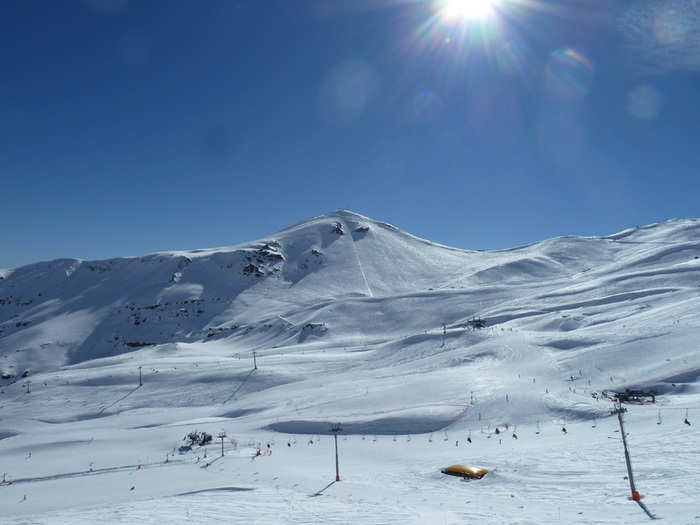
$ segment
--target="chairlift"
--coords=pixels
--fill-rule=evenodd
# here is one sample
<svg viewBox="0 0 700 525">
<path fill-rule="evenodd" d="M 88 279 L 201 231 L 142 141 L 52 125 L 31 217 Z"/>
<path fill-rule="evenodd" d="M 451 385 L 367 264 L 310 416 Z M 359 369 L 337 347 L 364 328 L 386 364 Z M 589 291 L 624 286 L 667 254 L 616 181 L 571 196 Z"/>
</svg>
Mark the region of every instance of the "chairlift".
<svg viewBox="0 0 700 525">
<path fill-rule="evenodd" d="M 485 320 L 484 320 L 479 317 L 473 317 L 472 319 L 467 322 L 467 323 L 470 327 L 474 329 L 479 328 L 479 329 L 484 328 L 486 327 L 486 323 Z"/>
<path fill-rule="evenodd" d="M 601 393 L 603 397 L 615 402 L 634 404 L 651 404 L 655 403 L 655 399 L 657 392 L 653 390 L 636 390 L 626 389 L 623 391 L 618 391 L 606 390 Z"/>
</svg>

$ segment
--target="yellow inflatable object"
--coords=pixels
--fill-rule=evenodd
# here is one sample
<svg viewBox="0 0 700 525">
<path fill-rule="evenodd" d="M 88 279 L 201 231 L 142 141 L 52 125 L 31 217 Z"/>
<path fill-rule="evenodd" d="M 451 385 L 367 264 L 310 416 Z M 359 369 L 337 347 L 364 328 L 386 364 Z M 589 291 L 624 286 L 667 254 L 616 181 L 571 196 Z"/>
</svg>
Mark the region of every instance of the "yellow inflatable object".
<svg viewBox="0 0 700 525">
<path fill-rule="evenodd" d="M 442 473 L 455 476 L 458 476 L 471 479 L 480 479 L 488 473 L 487 469 L 479 467 L 475 467 L 461 464 L 456 464 L 445 468 L 441 470 Z"/>
</svg>

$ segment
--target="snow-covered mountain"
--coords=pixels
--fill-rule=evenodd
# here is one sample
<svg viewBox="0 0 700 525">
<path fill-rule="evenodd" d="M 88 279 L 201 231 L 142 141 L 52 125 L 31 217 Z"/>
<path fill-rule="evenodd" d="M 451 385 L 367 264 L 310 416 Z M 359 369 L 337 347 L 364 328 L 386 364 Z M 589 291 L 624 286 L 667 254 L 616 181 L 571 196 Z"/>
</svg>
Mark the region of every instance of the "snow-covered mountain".
<svg viewBox="0 0 700 525">
<path fill-rule="evenodd" d="M 227 464 L 202 472 L 189 454 L 167 464 L 186 478 L 140 473 L 149 480 L 137 496 L 121 488 L 135 472 L 104 471 L 105 490 L 90 488 L 82 498 L 76 493 L 89 485 L 78 477 L 54 477 L 99 461 L 108 468 L 143 463 L 166 454 L 190 427 L 228 431 L 243 440 L 288 440 L 283 499 L 301 505 L 293 482 L 320 486 L 304 459 L 311 446 L 292 457 L 291 435 L 327 434 L 332 422 L 342 422 L 348 446 L 365 455 L 370 436 L 418 435 L 440 432 L 462 435 L 449 453 L 458 453 L 469 432 L 489 434 L 497 426 L 537 427 L 577 425 L 592 433 L 590 422 L 608 415 L 609 406 L 591 396 L 607 389 L 642 388 L 658 391 L 663 409 L 697 408 L 700 361 L 696 346 L 700 315 L 700 219 L 671 220 L 602 237 L 561 237 L 510 250 L 469 252 L 422 240 L 394 226 L 341 210 L 301 222 L 250 244 L 212 249 L 170 252 L 99 261 L 57 260 L 0 271 L 0 369 L 3 373 L 0 426 L 0 457 L 4 469 L 27 486 L 51 488 L 28 500 L 15 501 L 18 485 L 0 486 L 0 500 L 11 516 L 36 513 L 39 524 L 52 521 L 42 513 L 65 508 L 63 521 L 74 522 L 89 514 L 70 510 L 73 506 L 114 504 L 199 491 L 210 473 L 220 488 Z M 510 438 L 507 447 L 521 458 L 512 469 L 505 468 L 494 438 L 479 456 L 500 464 L 501 480 L 512 490 L 522 480 L 512 473 L 526 467 L 523 452 L 528 445 L 545 457 L 554 445 L 550 436 L 530 445 Z M 433 472 L 432 439 L 420 438 L 425 445 L 408 454 L 427 456 L 418 471 L 398 469 L 414 484 L 426 483 L 438 492 L 445 482 Z M 366 479 L 355 488 L 358 507 L 373 501 L 377 484 Z M 283 482 L 240 479 L 262 493 Z M 427 503 L 417 515 L 443 521 L 438 508 Z M 373 453 L 353 464 L 361 472 L 377 458 Z M 345 494 L 333 507 L 353 512 Z M 495 523 L 498 512 L 482 510 L 481 517 Z M 537 512 L 521 522 L 548 522 Z M 365 516 L 341 523 L 375 522 Z M 564 460 L 559 456 L 550 463 L 561 470 Z M 17 456 L 22 449 L 35 453 L 28 458 Z M 698 488 L 697 467 L 689 473 Z M 138 368 L 143 372 L 143 387 L 138 387 Z M 572 450 L 586 448 L 571 438 Z M 698 439 L 685 424 L 686 438 Z M 330 521 L 324 510 L 318 523 Z M 252 369 L 252 352 L 259 367 Z"/>
<path fill-rule="evenodd" d="M 512 250 L 485 252 L 458 250 L 419 239 L 390 225 L 342 210 L 296 224 L 259 241 L 226 248 L 162 253 L 103 261 L 59 260 L 29 265 L 0 275 L 0 350 L 21 350 L 3 364 L 4 370 L 30 368 L 37 371 L 130 351 L 143 343 L 156 344 L 226 338 L 243 339 L 270 346 L 294 343 L 308 335 L 343 340 L 356 336 L 382 338 L 389 334 L 408 335 L 445 324 L 459 326 L 475 315 L 489 318 L 489 326 L 499 326 L 522 317 L 528 320 L 514 324 L 557 326 L 554 333 L 601 323 L 596 315 L 566 316 L 565 312 L 661 296 L 695 293 L 700 282 L 700 223 L 695 220 L 675 221 L 629 230 L 603 238 L 558 238 Z M 417 308 L 423 311 L 416 324 L 411 311 L 410 322 L 401 314 Z M 322 325 L 322 330 L 305 328 L 309 322 Z"/>
</svg>

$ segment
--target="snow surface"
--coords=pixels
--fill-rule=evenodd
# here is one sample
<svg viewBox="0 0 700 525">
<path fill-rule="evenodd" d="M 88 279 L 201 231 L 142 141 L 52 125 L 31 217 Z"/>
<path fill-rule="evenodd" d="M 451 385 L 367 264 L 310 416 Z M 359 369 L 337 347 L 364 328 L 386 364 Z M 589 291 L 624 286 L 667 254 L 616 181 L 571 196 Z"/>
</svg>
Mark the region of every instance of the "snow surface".
<svg viewBox="0 0 700 525">
<path fill-rule="evenodd" d="M 0 429 L 1 523 L 398 523 L 461 523 L 478 518 L 483 523 L 639 523 L 650 518 L 631 500 L 617 418 L 608 414 L 612 403 L 592 396 L 609 389 L 648 388 L 659 392 L 656 405 L 630 405 L 625 419 L 637 487 L 648 510 L 671 523 L 700 522 L 699 390 L 700 220 L 672 220 L 600 238 L 563 237 L 505 251 L 464 251 L 419 239 L 391 225 L 341 210 L 304 221 L 257 241 L 233 247 L 162 253 L 101 261 L 55 260 L 2 271 L 0 286 Z M 183 436 L 194 430 L 225 434 L 223 458 L 219 442 L 179 454 Z M 467 482 L 439 473 L 454 462 L 482 466 L 491 470 L 483 480 Z M 340 422 L 340 482 L 336 483 L 331 424 Z M 486 328 L 474 329 L 469 322 L 476 317 L 486 321 Z"/>
</svg>

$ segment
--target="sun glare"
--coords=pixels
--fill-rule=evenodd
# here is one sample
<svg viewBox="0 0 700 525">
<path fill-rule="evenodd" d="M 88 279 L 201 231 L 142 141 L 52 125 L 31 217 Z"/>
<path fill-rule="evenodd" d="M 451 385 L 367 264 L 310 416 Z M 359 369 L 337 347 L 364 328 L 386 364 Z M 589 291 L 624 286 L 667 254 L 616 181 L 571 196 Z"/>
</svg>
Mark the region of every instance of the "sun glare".
<svg viewBox="0 0 700 525">
<path fill-rule="evenodd" d="M 442 4 L 441 12 L 443 17 L 447 20 L 476 20 L 486 18 L 493 12 L 494 4 L 494 0 L 445 0 Z"/>
</svg>

